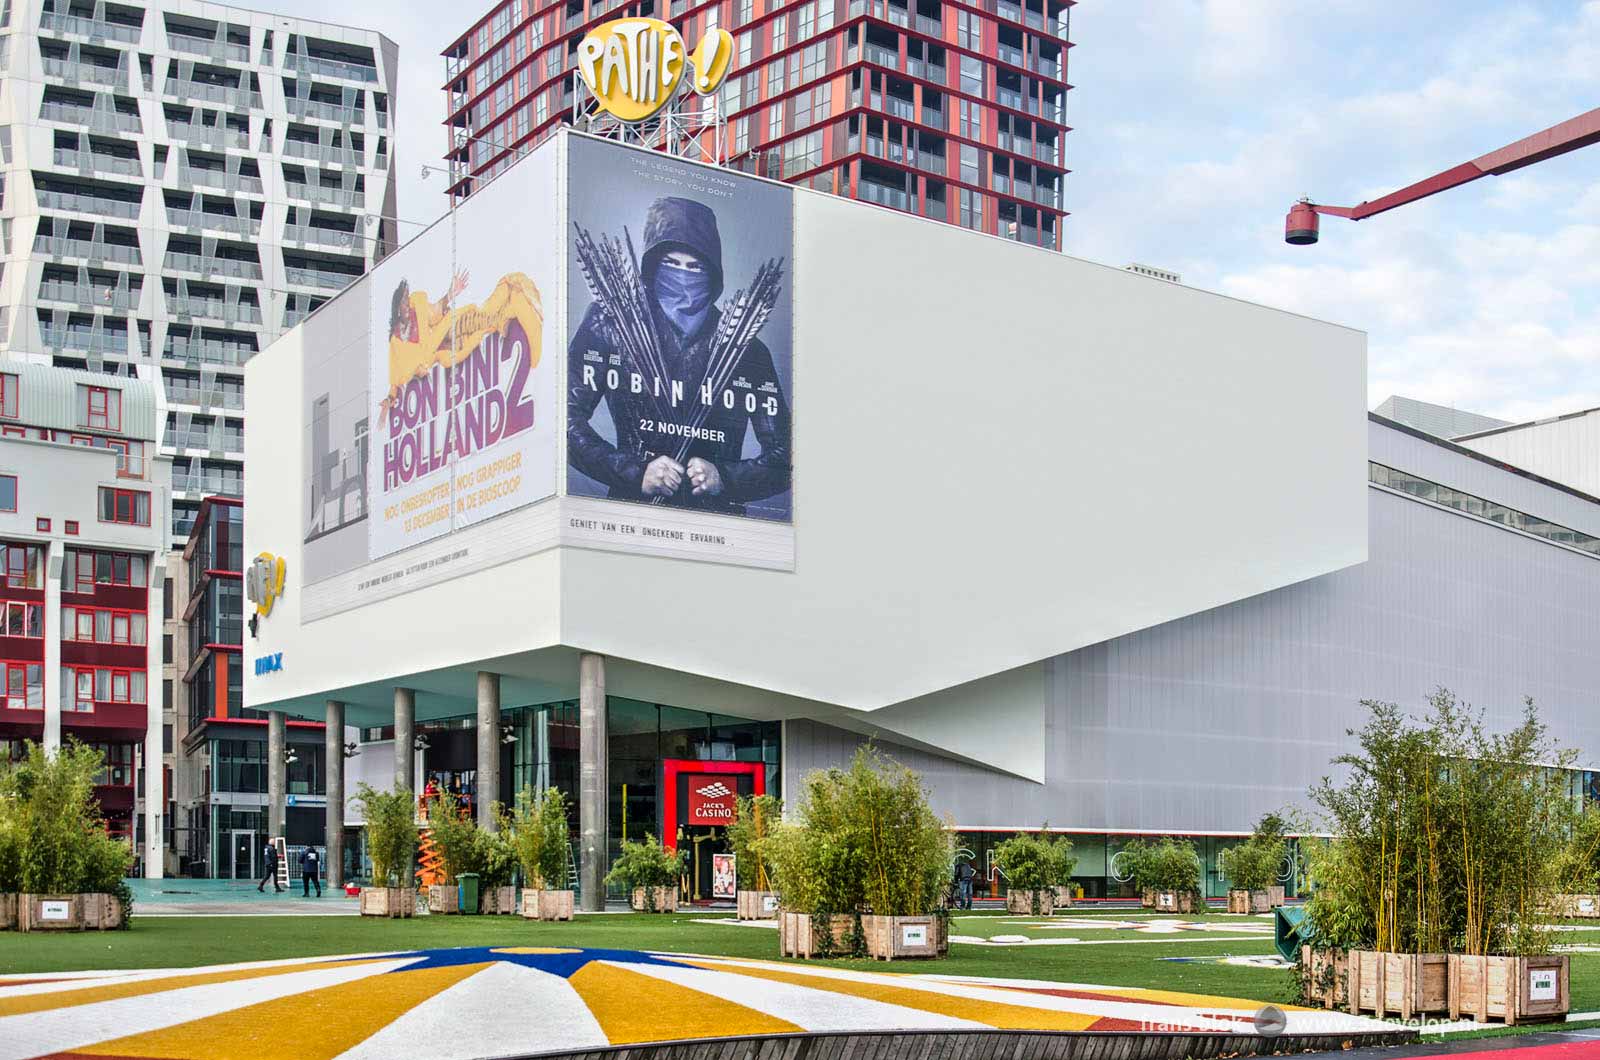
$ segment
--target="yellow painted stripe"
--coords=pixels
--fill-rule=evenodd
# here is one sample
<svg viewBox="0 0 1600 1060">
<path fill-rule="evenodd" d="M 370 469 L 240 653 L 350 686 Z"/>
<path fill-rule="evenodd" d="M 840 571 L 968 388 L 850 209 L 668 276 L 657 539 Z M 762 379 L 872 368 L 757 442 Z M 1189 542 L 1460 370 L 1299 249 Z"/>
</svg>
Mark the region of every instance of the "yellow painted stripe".
<svg viewBox="0 0 1600 1060">
<path fill-rule="evenodd" d="M 163 1058 L 167 1060 L 199 1060 L 224 1055 L 236 1060 L 327 1060 L 352 1048 L 412 1008 L 488 966 L 485 962 L 371 975 L 358 980 L 267 1001 L 155 1031 L 103 1042 L 76 1052 L 88 1055 Z"/>
<path fill-rule="evenodd" d="M 34 1013 L 186 988 L 330 968 L 345 967 L 374 963 L 370 960 L 311 962 L 263 968 L 233 969 L 90 986 L 78 989 L 0 998 L 0 1017 Z"/>
<path fill-rule="evenodd" d="M 788 1033 L 805 1030 L 799 1026 L 713 995 L 602 962 L 592 960 L 568 979 L 612 1043 L 617 1045 L 691 1038 Z"/>
<path fill-rule="evenodd" d="M 1034 1030 L 1085 1030 L 1099 1020 L 1099 1016 L 975 999 L 873 981 L 850 980 L 764 968 L 725 964 L 714 964 L 683 960 L 699 967 L 849 995 L 899 1006 L 972 1021 L 1003 1029 Z"/>
</svg>

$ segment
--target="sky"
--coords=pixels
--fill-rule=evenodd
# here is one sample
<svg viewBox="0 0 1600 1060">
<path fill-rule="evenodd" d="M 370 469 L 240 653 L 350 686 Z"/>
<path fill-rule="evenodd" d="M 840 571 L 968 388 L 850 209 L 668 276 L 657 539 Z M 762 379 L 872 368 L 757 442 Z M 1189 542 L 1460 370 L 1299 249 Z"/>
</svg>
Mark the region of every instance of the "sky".
<svg viewBox="0 0 1600 1060">
<path fill-rule="evenodd" d="M 1519 3 L 1452 0 L 1082 0 L 1073 10 L 1070 65 L 1066 251 L 1117 266 L 1135 261 L 1179 271 L 1185 283 L 1348 325 L 1367 332 L 1370 404 L 1395 393 L 1519 421 L 1600 405 L 1600 144 L 1504 177 L 1490 177 L 1360 223 L 1324 217 L 1321 244 L 1307 248 L 1283 244 L 1283 215 L 1296 198 L 1348 206 L 1390 192 L 1600 105 L 1600 0 Z M 397 156 L 400 217 L 428 222 L 446 207 L 441 174 L 422 179 L 422 162 L 437 164 L 445 144 L 442 49 L 491 6 L 487 0 L 446 9 L 391 0 L 344 0 L 337 21 L 379 29 L 401 47 Z M 325 18 L 326 6 L 308 0 L 257 0 L 286 14 Z"/>
</svg>

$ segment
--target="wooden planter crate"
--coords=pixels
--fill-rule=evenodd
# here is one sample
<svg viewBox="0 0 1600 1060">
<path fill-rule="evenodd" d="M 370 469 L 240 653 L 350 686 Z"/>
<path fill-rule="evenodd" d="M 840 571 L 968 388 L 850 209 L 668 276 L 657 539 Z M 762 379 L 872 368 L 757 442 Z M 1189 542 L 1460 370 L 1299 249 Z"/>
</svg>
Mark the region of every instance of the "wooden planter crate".
<svg viewBox="0 0 1600 1060">
<path fill-rule="evenodd" d="M 20 895 L 16 893 L 0 893 L 0 930 L 16 930 L 18 926 L 18 911 Z"/>
<path fill-rule="evenodd" d="M 765 891 L 739 890 L 736 895 L 738 920 L 756 920 L 775 919 L 778 914 L 778 899 L 775 892 Z"/>
<path fill-rule="evenodd" d="M 361 915 L 394 918 L 405 918 L 414 917 L 417 891 L 412 888 L 368 887 L 361 890 L 359 896 L 359 911 Z"/>
<path fill-rule="evenodd" d="M 574 892 L 570 890 L 544 890 L 524 887 L 521 892 L 520 915 L 525 919 L 547 921 L 569 921 L 573 919 L 574 909 Z"/>
<path fill-rule="evenodd" d="M 1563 1018 L 1570 1009 L 1569 957 L 1562 955 L 1524 957 L 1450 955 L 1449 960 L 1448 1009 L 1452 1020 L 1467 1015 L 1480 1022 L 1498 1019 L 1510 1027 L 1520 1023 Z"/>
<path fill-rule="evenodd" d="M 1071 888 L 1064 886 L 1058 886 L 1054 888 L 1054 907 L 1057 909 L 1071 908 L 1074 903 L 1074 899 Z"/>
<path fill-rule="evenodd" d="M 925 959 L 942 957 L 948 955 L 948 938 L 943 917 L 929 915 L 919 916 L 892 916 L 864 915 L 862 919 L 868 956 L 884 960 L 915 958 Z"/>
<path fill-rule="evenodd" d="M 1268 897 L 1268 901 L 1269 909 L 1274 909 L 1286 905 L 1285 890 L 1284 886 L 1269 886 L 1266 890 Z"/>
<path fill-rule="evenodd" d="M 1032 915 L 1048 915 L 1054 912 L 1056 895 L 1054 890 L 1048 889 L 1039 891 L 1009 890 L 1006 896 L 1006 907 L 1008 912 Z M 1034 914 L 1034 896 L 1038 897 L 1038 914 Z"/>
<path fill-rule="evenodd" d="M 1153 897 L 1154 908 L 1161 912 L 1191 913 L 1194 909 L 1194 897 L 1190 893 L 1167 892 L 1149 892 Z"/>
<path fill-rule="evenodd" d="M 654 910 L 649 910 L 645 900 L 645 888 L 639 887 L 633 889 L 631 900 L 631 908 L 637 911 L 653 911 L 659 913 L 676 912 L 678 908 L 678 890 L 676 886 L 659 886 L 653 888 L 654 898 Z"/>
<path fill-rule="evenodd" d="M 1587 919 L 1600 918 L 1600 895 L 1590 894 L 1570 894 L 1556 896 L 1552 903 L 1550 914 L 1557 917 Z"/>
<path fill-rule="evenodd" d="M 123 925 L 124 912 L 120 899 L 113 895 L 100 893 L 60 894 L 43 895 L 26 893 L 15 896 L 15 926 L 21 932 L 48 931 L 111 930 Z"/>
<path fill-rule="evenodd" d="M 1393 1014 L 1407 1021 L 1416 1015 L 1442 1013 L 1449 1008 L 1449 958 L 1443 954 L 1404 954 L 1369 951 L 1350 951 L 1348 964 L 1347 1009 L 1352 1015 L 1371 1013 L 1380 1018 Z"/>
<path fill-rule="evenodd" d="M 1145 908 L 1156 908 L 1156 893 L 1152 890 L 1144 890 L 1141 895 L 1141 906 Z"/>
<path fill-rule="evenodd" d="M 1270 891 L 1266 890 L 1251 891 L 1242 889 L 1229 889 L 1227 913 L 1252 914 L 1269 912 L 1272 908 Z"/>
<path fill-rule="evenodd" d="M 853 916 L 837 915 L 825 918 L 803 913 L 780 911 L 778 915 L 780 931 L 780 955 L 811 959 L 819 950 L 823 930 L 831 931 L 834 954 L 844 954 L 849 949 L 849 938 L 853 925 Z"/>
<path fill-rule="evenodd" d="M 1325 1009 L 1339 1009 L 1347 1006 L 1348 956 L 1343 950 L 1314 950 L 1308 945 L 1302 945 L 1301 950 L 1300 971 L 1304 996 L 1308 1005 L 1319 1005 Z"/>
<path fill-rule="evenodd" d="M 450 914 L 458 913 L 460 897 L 457 883 L 431 885 L 428 890 L 428 908 L 431 913 Z"/>
<path fill-rule="evenodd" d="M 485 888 L 479 895 L 479 913 L 484 914 L 508 915 L 519 911 L 518 898 L 516 888 L 509 886 Z"/>
</svg>

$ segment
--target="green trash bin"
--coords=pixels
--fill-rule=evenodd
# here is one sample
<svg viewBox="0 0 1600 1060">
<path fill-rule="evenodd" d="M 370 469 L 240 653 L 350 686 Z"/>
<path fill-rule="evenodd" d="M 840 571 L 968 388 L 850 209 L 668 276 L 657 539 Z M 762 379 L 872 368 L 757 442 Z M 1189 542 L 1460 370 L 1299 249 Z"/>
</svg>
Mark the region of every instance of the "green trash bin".
<svg viewBox="0 0 1600 1060">
<path fill-rule="evenodd" d="M 475 873 L 460 873 L 458 877 L 458 890 L 459 906 L 461 914 L 479 914 L 479 875 Z"/>
</svg>

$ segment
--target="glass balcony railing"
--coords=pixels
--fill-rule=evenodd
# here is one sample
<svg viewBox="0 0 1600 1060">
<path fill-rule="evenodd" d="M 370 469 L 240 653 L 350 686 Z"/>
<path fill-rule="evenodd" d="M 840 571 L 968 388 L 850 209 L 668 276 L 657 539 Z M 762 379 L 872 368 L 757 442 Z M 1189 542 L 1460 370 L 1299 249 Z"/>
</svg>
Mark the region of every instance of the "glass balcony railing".
<svg viewBox="0 0 1600 1060">
<path fill-rule="evenodd" d="M 185 122 L 168 119 L 166 123 L 168 134 L 175 139 L 217 148 L 233 148 L 248 149 L 249 145 L 248 135 L 246 131 L 193 122 Z"/>
<path fill-rule="evenodd" d="M 223 321 L 229 323 L 246 323 L 261 324 L 263 320 L 259 307 L 253 304 L 241 302 L 231 304 L 222 299 L 191 296 L 181 297 L 169 294 L 166 299 L 169 311 L 181 317 L 197 317 Z"/>
<path fill-rule="evenodd" d="M 50 12 L 41 14 L 40 27 L 42 31 L 88 38 L 92 41 L 111 40 L 129 43 L 139 43 L 142 33 L 141 28 L 86 17 Z"/>
<path fill-rule="evenodd" d="M 229 367 L 240 367 L 254 355 L 256 350 L 231 343 L 189 339 L 179 336 L 172 336 L 163 355 L 167 359 L 179 361 L 190 366 L 202 364 Z"/>
<path fill-rule="evenodd" d="M 242 452 L 242 432 L 238 430 L 220 430 L 201 428 L 191 428 L 185 431 L 170 426 L 163 437 L 163 445 L 180 450 L 197 450 L 207 452 Z M 176 471 L 174 477 L 176 485 Z"/>
<path fill-rule="evenodd" d="M 138 177 L 142 177 L 142 168 L 138 158 L 129 158 L 97 152 L 83 152 L 58 147 L 53 150 L 52 160 L 55 165 L 89 171 Z"/>
<path fill-rule="evenodd" d="M 864 179 L 857 182 L 858 197 L 863 200 L 907 211 L 909 199 L 906 190 L 892 188 Z"/>
<path fill-rule="evenodd" d="M 225 470 L 218 469 L 192 473 L 174 469 L 172 476 L 172 488 L 178 491 L 207 494 L 224 494 L 237 495 L 242 493 L 242 474 L 236 470 Z M 209 448 L 205 446 L 186 446 L 186 448 Z"/>
<path fill-rule="evenodd" d="M 864 46 L 865 58 L 869 61 L 892 68 L 898 69 L 900 65 L 898 52 L 893 50 L 874 45 L 869 43 Z"/>
<path fill-rule="evenodd" d="M 1020 92 L 1004 88 L 997 88 L 996 93 L 996 101 L 1002 105 L 1019 111 L 1024 109 L 1025 105 L 1024 98 Z"/>
<path fill-rule="evenodd" d="M 361 246 L 362 238 L 353 232 L 342 231 L 316 226 L 287 224 L 284 230 L 284 237 L 286 241 L 312 245 L 332 247 L 344 247 Z"/>
<path fill-rule="evenodd" d="M 242 392 L 236 382 L 230 386 L 215 386 L 208 388 L 196 381 L 168 376 L 165 381 L 165 392 L 169 402 L 201 408 L 219 408 L 231 410 L 243 410 Z"/>
<path fill-rule="evenodd" d="M 262 94 L 236 86 L 230 86 L 167 78 L 163 90 L 166 95 L 185 100 L 196 99 L 238 108 L 263 109 Z"/>
<path fill-rule="evenodd" d="M 359 274 L 350 274 L 305 267 L 285 267 L 285 275 L 288 283 L 297 285 L 314 287 L 330 290 L 341 290 L 359 278 Z"/>
<path fill-rule="evenodd" d="M 142 133 L 142 124 L 137 114 L 125 114 L 119 111 L 100 109 L 56 101 L 44 101 L 41 105 L 40 120 L 65 123 L 88 129 L 92 132 L 125 132 Z"/>
<path fill-rule="evenodd" d="M 140 203 L 98 196 L 92 194 L 44 190 L 40 189 L 35 192 L 39 207 L 46 210 L 64 210 L 103 216 L 138 219 L 140 211 Z"/>
<path fill-rule="evenodd" d="M 287 193 L 291 198 L 346 207 L 359 208 L 364 206 L 365 196 L 363 191 L 296 182 L 288 182 L 286 186 Z"/>
<path fill-rule="evenodd" d="M 1001 43 L 997 45 L 996 54 L 999 59 L 1014 66 L 1026 68 L 1028 66 L 1025 53 L 1019 48 Z"/>
<path fill-rule="evenodd" d="M 64 302 L 87 309 L 103 309 L 126 312 L 138 305 L 139 291 L 130 289 L 122 290 L 112 286 L 100 284 L 87 284 L 56 279 L 42 279 L 37 296 L 43 301 Z"/>
<path fill-rule="evenodd" d="M 345 106 L 324 102 L 290 97 L 286 101 L 287 109 L 292 116 L 303 119 L 316 119 L 355 125 L 364 124 L 365 117 L 363 108 Z"/>
<path fill-rule="evenodd" d="M 169 270 L 191 272 L 206 276 L 260 280 L 264 274 L 258 262 L 228 258 L 205 258 L 199 254 L 177 251 L 168 251 L 164 267 Z"/>
<path fill-rule="evenodd" d="M 75 84 L 88 83 L 111 87 L 126 88 L 128 83 L 127 72 L 116 67 L 106 67 L 90 63 L 46 56 L 42 58 L 43 71 L 46 76 Z"/>
<path fill-rule="evenodd" d="M 264 195 L 263 182 L 259 177 L 242 174 L 230 174 L 223 170 L 180 165 L 177 172 L 180 186 L 185 187 L 201 186 L 257 195 Z"/>
<path fill-rule="evenodd" d="M 250 63 L 249 48 L 244 45 L 175 32 L 169 28 L 167 32 L 168 45 L 172 50 L 188 54 L 223 58 L 234 62 Z"/>
<path fill-rule="evenodd" d="M 103 261 L 142 266 L 142 257 L 138 247 L 57 236 L 40 234 L 35 237 L 34 252 L 54 258 L 79 258 L 91 261 Z"/>
<path fill-rule="evenodd" d="M 1000 0 L 996 3 L 995 11 L 1002 17 L 1015 22 L 1022 22 L 1023 18 L 1022 8 L 1018 5 L 1004 0 Z"/>
<path fill-rule="evenodd" d="M 935 37 L 942 37 L 943 30 L 942 21 L 939 19 L 917 14 L 914 21 L 915 28 L 927 35 Z"/>
<path fill-rule="evenodd" d="M 361 153 L 350 148 L 334 145 L 326 145 L 295 140 L 285 141 L 283 155 L 301 158 L 326 164 L 347 165 L 359 166 L 362 161 Z"/>
<path fill-rule="evenodd" d="M 198 210 L 175 209 L 168 207 L 169 224 L 186 229 L 220 231 L 246 238 L 253 238 L 259 235 L 261 224 L 259 220 Z"/>
<path fill-rule="evenodd" d="M 89 353 L 122 355 L 128 353 L 128 337 L 125 331 L 88 330 L 81 328 L 59 327 L 41 323 L 40 330 L 42 342 L 49 348 Z"/>
<path fill-rule="evenodd" d="M 320 58 L 295 53 L 285 56 L 285 68 L 304 74 L 376 83 L 378 79 L 375 67 L 363 64 Z"/>
</svg>

